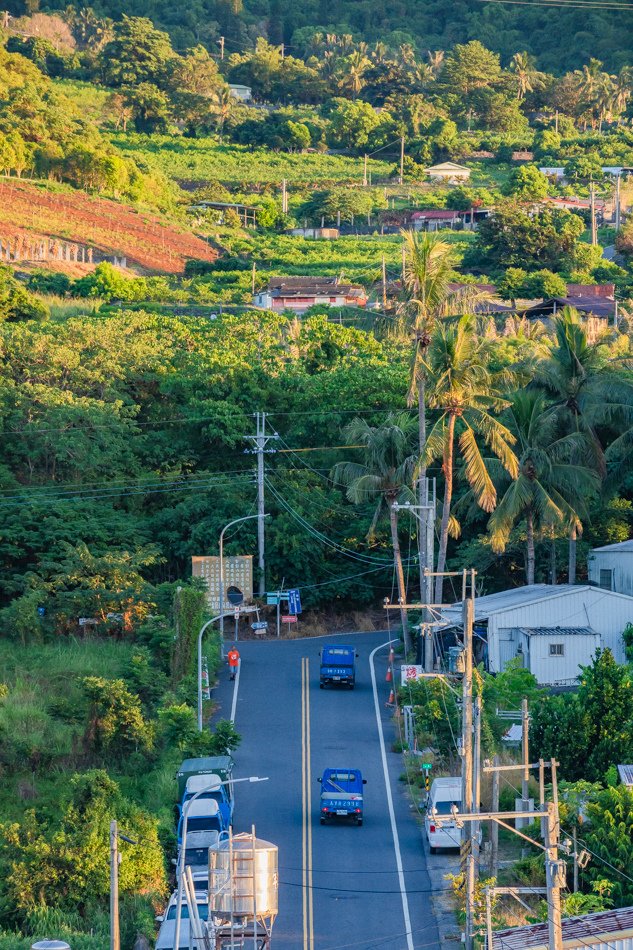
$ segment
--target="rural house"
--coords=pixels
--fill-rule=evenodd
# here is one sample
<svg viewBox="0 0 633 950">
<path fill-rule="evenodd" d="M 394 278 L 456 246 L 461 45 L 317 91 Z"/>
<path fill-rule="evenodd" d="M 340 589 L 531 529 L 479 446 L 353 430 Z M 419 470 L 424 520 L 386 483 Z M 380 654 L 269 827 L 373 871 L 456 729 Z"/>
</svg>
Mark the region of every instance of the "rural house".
<svg viewBox="0 0 633 950">
<path fill-rule="evenodd" d="M 633 596 L 633 539 L 592 549 L 588 558 L 588 574 L 590 582 L 603 589 Z"/>
<path fill-rule="evenodd" d="M 535 584 L 478 597 L 475 602 L 474 650 L 476 662 L 484 662 L 489 672 L 501 672 L 510 661 L 519 656 L 523 665 L 535 675 L 539 683 L 548 685 L 573 683 L 578 678 L 580 666 L 589 664 L 597 648 L 610 648 L 617 662 L 625 662 L 622 634 L 628 623 L 633 621 L 633 597 L 587 585 L 557 585 Z M 441 610 L 441 618 L 447 625 L 441 635 L 445 647 L 456 642 L 450 639 L 449 627 L 456 628 L 461 624 L 462 604 L 458 603 Z"/>
<path fill-rule="evenodd" d="M 488 208 L 473 207 L 463 210 L 437 209 L 422 209 L 415 211 L 411 214 L 411 222 L 415 231 L 436 231 L 443 228 L 471 230 L 475 230 L 480 221 L 490 216 L 491 212 Z"/>
<path fill-rule="evenodd" d="M 466 181 L 470 178 L 471 172 L 469 168 L 450 161 L 446 161 L 424 169 L 425 173 L 431 180 L 453 182 L 461 182 Z"/>
<path fill-rule="evenodd" d="M 314 305 L 323 304 L 338 307 L 343 306 L 364 307 L 367 302 L 367 296 L 363 286 L 340 282 L 337 277 L 277 277 L 269 279 L 268 288 L 253 296 L 253 305 L 258 308 L 271 310 L 278 312 L 289 310 L 301 314 Z"/>
<path fill-rule="evenodd" d="M 633 945 L 633 907 L 625 907 L 562 919 L 562 937 L 564 950 L 622 950 L 629 950 Z M 539 923 L 520 927 L 496 931 L 493 935 L 493 950 L 546 950 L 550 947 L 548 931 L 548 923 Z"/>
</svg>

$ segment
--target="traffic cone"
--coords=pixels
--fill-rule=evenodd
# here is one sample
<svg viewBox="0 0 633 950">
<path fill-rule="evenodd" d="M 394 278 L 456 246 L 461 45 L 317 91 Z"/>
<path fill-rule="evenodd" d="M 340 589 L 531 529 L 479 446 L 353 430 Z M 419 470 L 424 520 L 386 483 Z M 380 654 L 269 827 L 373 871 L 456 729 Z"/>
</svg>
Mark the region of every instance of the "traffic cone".
<svg viewBox="0 0 633 950">
<path fill-rule="evenodd" d="M 392 682 L 392 671 L 391 666 L 389 666 L 386 675 L 386 682 Z"/>
<path fill-rule="evenodd" d="M 393 688 L 390 692 L 388 700 L 385 705 L 388 706 L 393 706 L 395 702 L 395 694 Z"/>
<path fill-rule="evenodd" d="M 389 665 L 393 667 L 394 659 L 394 652 L 393 648 L 390 649 L 389 658 Z"/>
</svg>

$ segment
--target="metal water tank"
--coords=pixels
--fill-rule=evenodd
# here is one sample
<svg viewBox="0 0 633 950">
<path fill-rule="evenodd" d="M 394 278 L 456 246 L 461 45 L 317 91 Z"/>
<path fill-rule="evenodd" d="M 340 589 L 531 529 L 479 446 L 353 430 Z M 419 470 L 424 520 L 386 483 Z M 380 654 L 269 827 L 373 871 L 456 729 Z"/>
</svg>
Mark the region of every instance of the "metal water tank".
<svg viewBox="0 0 633 950">
<path fill-rule="evenodd" d="M 50 939 L 44 939 L 31 945 L 31 950 L 71 950 L 69 944 L 62 940 Z"/>
<path fill-rule="evenodd" d="M 230 914 L 242 917 L 252 917 L 254 906 L 258 918 L 276 916 L 278 911 L 278 846 L 248 834 L 233 835 L 232 843 L 225 840 L 210 852 L 209 898 L 211 911 L 220 916 Z M 233 895 L 230 885 L 232 857 Z M 255 880 L 255 905 L 253 899 L 253 884 Z"/>
</svg>

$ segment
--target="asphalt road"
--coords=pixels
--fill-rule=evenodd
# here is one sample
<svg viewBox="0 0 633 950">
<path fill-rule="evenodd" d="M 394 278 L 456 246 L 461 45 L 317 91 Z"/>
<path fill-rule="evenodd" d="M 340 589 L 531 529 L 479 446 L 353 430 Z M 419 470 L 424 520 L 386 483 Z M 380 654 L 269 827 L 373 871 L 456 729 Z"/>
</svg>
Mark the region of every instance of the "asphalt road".
<svg viewBox="0 0 633 950">
<path fill-rule="evenodd" d="M 388 639 L 385 633 L 336 637 L 340 642 L 354 641 L 358 652 L 356 690 L 319 690 L 319 651 L 324 639 L 239 643 L 242 660 L 237 696 L 226 668 L 220 672 L 220 683 L 214 694 L 220 705 L 219 716 L 229 718 L 233 708 L 242 743 L 236 753 L 236 777 L 252 775 L 269 776 L 267 783 L 236 785 L 235 831 L 250 831 L 254 823 L 258 836 L 279 845 L 279 914 L 273 930 L 273 947 L 282 950 L 415 950 L 441 945 L 431 907 L 430 884 L 420 833 L 400 781 L 401 757 L 391 752 L 393 728 L 386 702 L 390 687 L 385 681 L 387 650 L 379 650 L 375 657 L 378 708 L 384 732 L 385 754 L 381 748 L 370 669 L 370 652 Z M 319 825 L 319 777 L 324 767 L 360 767 L 366 780 L 363 827 L 345 824 Z M 387 780 L 393 805 L 390 815 Z M 393 840 L 399 838 L 399 853 Z"/>
</svg>

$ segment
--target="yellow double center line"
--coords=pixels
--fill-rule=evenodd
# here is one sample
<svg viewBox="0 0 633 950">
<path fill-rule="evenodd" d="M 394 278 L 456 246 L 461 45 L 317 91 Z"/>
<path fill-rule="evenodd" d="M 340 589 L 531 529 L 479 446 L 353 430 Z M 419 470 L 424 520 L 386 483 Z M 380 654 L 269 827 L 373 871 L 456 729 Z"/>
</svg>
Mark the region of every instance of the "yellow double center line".
<svg viewBox="0 0 633 950">
<path fill-rule="evenodd" d="M 314 950 L 313 884 L 312 869 L 312 812 L 310 722 L 310 691 L 309 658 L 305 657 L 302 660 L 302 735 L 301 739 L 302 749 L 302 858 L 303 936 L 303 950 Z"/>
</svg>

